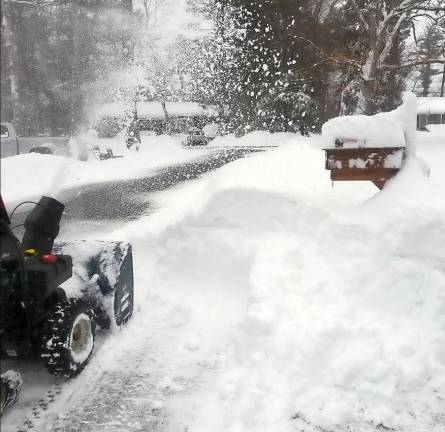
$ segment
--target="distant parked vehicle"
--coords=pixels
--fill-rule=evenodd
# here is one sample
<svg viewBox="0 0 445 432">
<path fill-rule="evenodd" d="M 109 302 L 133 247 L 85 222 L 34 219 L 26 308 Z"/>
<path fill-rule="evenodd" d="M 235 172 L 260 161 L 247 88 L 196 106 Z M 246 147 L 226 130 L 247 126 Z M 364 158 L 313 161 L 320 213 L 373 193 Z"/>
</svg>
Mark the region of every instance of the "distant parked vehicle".
<svg viewBox="0 0 445 432">
<path fill-rule="evenodd" d="M 219 108 L 214 105 L 208 105 L 191 102 L 161 102 L 154 101 L 150 102 L 136 102 L 136 120 L 137 126 L 140 131 L 147 131 L 157 135 L 166 134 L 176 136 L 182 136 L 184 139 L 183 144 L 191 146 L 199 146 L 206 145 L 218 134 Z"/>
<path fill-rule="evenodd" d="M 115 148 L 121 138 L 127 149 L 139 150 L 141 146 L 141 134 L 148 135 L 169 135 L 177 138 L 186 146 L 205 146 L 219 134 L 220 110 L 217 106 L 201 104 L 193 102 L 171 102 L 151 101 L 149 102 L 137 102 L 133 108 L 125 107 L 118 103 L 106 103 L 91 110 L 91 128 L 99 140 L 95 140 L 93 153 L 97 159 L 100 149 L 100 159 L 107 159 L 116 155 L 119 149 L 111 149 L 112 144 Z M 92 143 L 84 140 L 87 148 Z"/>
<path fill-rule="evenodd" d="M 69 137 L 56 137 L 42 136 L 45 134 L 39 134 L 39 136 L 31 137 L 20 137 L 18 136 L 14 127 L 11 123 L 2 122 L 0 128 L 0 152 L 1 158 L 8 157 L 31 152 L 45 154 L 52 154 L 65 156 L 69 156 L 69 149 L 68 147 Z"/>
<path fill-rule="evenodd" d="M 187 132 L 187 138 L 186 144 L 190 146 L 201 145 L 207 145 L 210 140 L 204 133 L 203 130 L 197 127 L 190 127 Z"/>
</svg>

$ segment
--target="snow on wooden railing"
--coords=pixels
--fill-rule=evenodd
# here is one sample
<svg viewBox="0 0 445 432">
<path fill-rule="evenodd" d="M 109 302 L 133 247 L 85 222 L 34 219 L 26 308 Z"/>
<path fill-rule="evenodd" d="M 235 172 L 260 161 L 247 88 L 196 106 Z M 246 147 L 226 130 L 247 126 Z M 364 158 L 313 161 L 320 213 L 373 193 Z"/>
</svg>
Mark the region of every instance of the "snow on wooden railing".
<svg viewBox="0 0 445 432">
<path fill-rule="evenodd" d="M 408 153 L 415 155 L 415 143 L 417 108 L 417 98 L 413 93 L 409 92 L 404 95 L 402 105 L 393 111 L 381 113 L 372 116 L 360 115 L 355 115 L 339 117 L 330 120 L 322 126 L 322 132 L 323 143 L 325 148 L 358 148 L 367 147 L 371 148 L 394 147 L 406 147 Z"/>
<path fill-rule="evenodd" d="M 322 136 L 326 153 L 326 169 L 331 170 L 331 180 L 336 181 L 353 181 L 366 180 L 371 181 L 380 189 L 385 185 L 386 181 L 396 175 L 402 166 L 407 155 L 415 156 L 417 105 L 416 96 L 412 93 L 406 93 L 403 99 L 403 104 L 398 108 L 390 112 L 380 113 L 373 116 L 357 115 L 334 118 L 323 125 Z"/>
</svg>

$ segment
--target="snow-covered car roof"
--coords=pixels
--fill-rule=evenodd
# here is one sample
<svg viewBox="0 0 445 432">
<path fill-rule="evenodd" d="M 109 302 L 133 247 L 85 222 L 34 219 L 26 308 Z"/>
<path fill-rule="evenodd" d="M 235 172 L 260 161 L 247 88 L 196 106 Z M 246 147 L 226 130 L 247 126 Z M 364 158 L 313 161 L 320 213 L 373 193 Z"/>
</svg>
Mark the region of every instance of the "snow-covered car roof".
<svg viewBox="0 0 445 432">
<path fill-rule="evenodd" d="M 98 105 L 93 105 L 88 108 L 88 115 L 91 125 L 94 125 L 103 120 L 108 118 L 120 120 L 124 120 L 128 114 L 128 110 L 125 105 L 118 102 L 111 102 Z"/>
<path fill-rule="evenodd" d="M 445 114 L 445 97 L 418 97 L 418 114 Z"/>
<path fill-rule="evenodd" d="M 167 113 L 172 116 L 203 116 L 210 117 L 218 115 L 218 110 L 216 106 L 208 105 L 202 105 L 197 103 L 191 102 L 167 102 L 166 107 Z"/>
<path fill-rule="evenodd" d="M 172 117 L 192 117 L 196 116 L 215 117 L 218 115 L 218 108 L 213 105 L 205 105 L 194 102 L 166 102 L 165 107 L 168 115 Z M 140 119 L 161 119 L 165 118 L 165 114 L 161 102 L 138 102 L 136 105 L 137 117 Z"/>
<path fill-rule="evenodd" d="M 109 103 L 101 105 L 97 110 L 97 116 L 100 118 L 108 117 L 119 118 L 125 118 L 126 114 L 126 112 L 125 107 L 121 104 L 117 102 L 113 102 L 115 103 Z"/>
<path fill-rule="evenodd" d="M 165 115 L 164 111 L 160 102 L 137 102 L 136 105 L 137 119 L 164 119 Z"/>
</svg>

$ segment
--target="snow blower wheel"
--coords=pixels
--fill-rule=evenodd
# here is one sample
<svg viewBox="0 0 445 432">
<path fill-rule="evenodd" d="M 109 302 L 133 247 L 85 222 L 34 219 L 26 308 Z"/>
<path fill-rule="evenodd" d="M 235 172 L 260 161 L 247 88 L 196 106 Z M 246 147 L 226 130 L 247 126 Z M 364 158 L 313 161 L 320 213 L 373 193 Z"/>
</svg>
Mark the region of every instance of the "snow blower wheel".
<svg viewBox="0 0 445 432">
<path fill-rule="evenodd" d="M 56 305 L 53 312 L 44 326 L 42 338 L 42 350 L 41 355 L 49 372 L 56 376 L 61 376 L 72 377 L 80 373 L 89 361 L 94 346 L 95 330 L 94 312 L 90 305 L 85 301 L 78 299 L 70 299 Z"/>
</svg>

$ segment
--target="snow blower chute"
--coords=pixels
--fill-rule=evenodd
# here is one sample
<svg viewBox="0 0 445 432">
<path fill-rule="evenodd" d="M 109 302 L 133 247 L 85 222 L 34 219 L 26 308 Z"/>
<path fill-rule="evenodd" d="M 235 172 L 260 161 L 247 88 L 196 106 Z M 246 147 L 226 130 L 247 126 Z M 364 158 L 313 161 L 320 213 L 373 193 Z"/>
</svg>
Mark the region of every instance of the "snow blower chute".
<svg viewBox="0 0 445 432">
<path fill-rule="evenodd" d="M 52 198 L 42 197 L 27 217 L 24 224 L 25 232 L 21 242 L 12 232 L 9 219 L 2 201 L 0 208 L 0 321 L 1 358 L 41 357 L 51 375 L 72 377 L 80 373 L 88 362 L 93 350 L 96 324 L 103 328 L 124 325 L 133 313 L 133 270 L 131 245 L 125 242 L 80 241 L 59 243 L 55 242 L 64 208 L 63 204 Z M 16 400 L 21 381 L 18 373 L 9 371 L 1 376 L 2 391 L 1 410 Z"/>
</svg>

